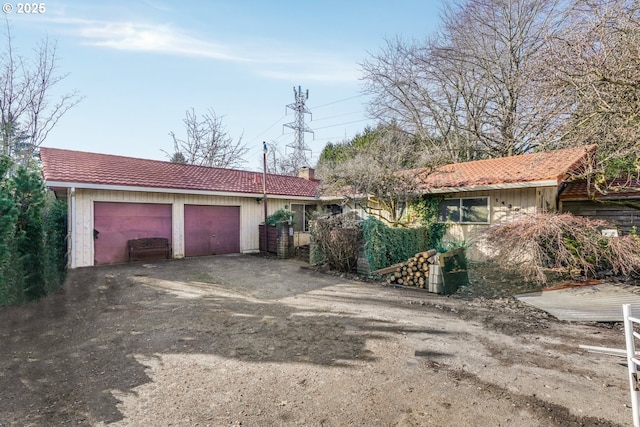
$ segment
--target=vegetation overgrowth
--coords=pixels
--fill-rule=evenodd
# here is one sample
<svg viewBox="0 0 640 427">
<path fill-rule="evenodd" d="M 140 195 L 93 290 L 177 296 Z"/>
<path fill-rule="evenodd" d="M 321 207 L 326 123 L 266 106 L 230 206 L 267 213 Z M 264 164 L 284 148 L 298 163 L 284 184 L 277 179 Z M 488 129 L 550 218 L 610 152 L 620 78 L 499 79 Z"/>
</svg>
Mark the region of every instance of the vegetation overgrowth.
<svg viewBox="0 0 640 427">
<path fill-rule="evenodd" d="M 493 261 L 503 269 L 520 273 L 525 280 L 543 283 L 548 281 L 547 273 L 551 269 L 565 277 L 580 279 L 592 278 L 605 271 L 618 275 L 625 275 L 640 271 L 640 238 L 633 234 L 620 237 L 604 237 L 601 230 L 612 226 L 604 221 L 575 216 L 569 214 L 543 213 L 541 214 L 523 215 L 518 220 L 493 227 L 487 232 L 487 241 L 493 249 Z"/>
</svg>

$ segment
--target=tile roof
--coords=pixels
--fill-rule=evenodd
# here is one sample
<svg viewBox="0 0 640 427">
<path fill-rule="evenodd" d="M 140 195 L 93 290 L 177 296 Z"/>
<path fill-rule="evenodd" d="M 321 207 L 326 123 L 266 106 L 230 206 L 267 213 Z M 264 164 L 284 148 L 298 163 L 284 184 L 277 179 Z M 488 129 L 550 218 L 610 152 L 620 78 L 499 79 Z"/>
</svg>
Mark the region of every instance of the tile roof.
<svg viewBox="0 0 640 427">
<path fill-rule="evenodd" d="M 606 186 L 607 190 L 607 194 L 598 193 L 592 183 L 590 192 L 595 195 L 597 199 L 604 200 L 610 200 L 636 198 L 640 198 L 640 179 L 616 179 L 608 182 Z M 587 189 L 587 182 L 584 180 L 578 180 L 574 181 L 570 181 L 561 192 L 559 196 L 561 200 L 565 201 L 574 200 L 589 200 L 590 198 Z"/>
<path fill-rule="evenodd" d="M 52 148 L 42 147 L 40 153 L 42 164 L 42 171 L 45 181 L 75 184 L 87 184 L 100 185 L 219 192 L 263 194 L 263 173 L 258 172 L 190 165 L 161 161 Z M 320 181 L 281 175 L 267 174 L 267 193 L 273 195 L 316 198 Z"/>
<path fill-rule="evenodd" d="M 413 173 L 420 182 L 420 187 L 425 191 L 442 189 L 461 190 L 471 190 L 475 187 L 498 186 L 502 185 L 531 183 L 554 180 L 558 183 L 569 173 L 585 162 L 587 153 L 595 151 L 595 145 L 586 146 L 552 151 L 474 161 L 447 165 L 439 167 L 431 173 L 426 169 L 415 169 L 407 172 Z"/>
</svg>

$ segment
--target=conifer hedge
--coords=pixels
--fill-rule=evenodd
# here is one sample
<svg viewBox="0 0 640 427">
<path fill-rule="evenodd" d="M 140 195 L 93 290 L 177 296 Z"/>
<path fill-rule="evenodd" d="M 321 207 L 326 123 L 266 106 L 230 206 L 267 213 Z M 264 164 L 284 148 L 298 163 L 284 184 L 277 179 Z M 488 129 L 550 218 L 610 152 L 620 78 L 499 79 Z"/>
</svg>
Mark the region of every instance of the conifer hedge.
<svg viewBox="0 0 640 427">
<path fill-rule="evenodd" d="M 6 156 L 0 156 L 0 306 L 18 304 L 41 297 L 58 288 L 63 282 L 66 271 L 66 203 L 47 196 L 43 182 L 38 170 L 21 167 L 12 170 L 12 160 Z"/>
</svg>

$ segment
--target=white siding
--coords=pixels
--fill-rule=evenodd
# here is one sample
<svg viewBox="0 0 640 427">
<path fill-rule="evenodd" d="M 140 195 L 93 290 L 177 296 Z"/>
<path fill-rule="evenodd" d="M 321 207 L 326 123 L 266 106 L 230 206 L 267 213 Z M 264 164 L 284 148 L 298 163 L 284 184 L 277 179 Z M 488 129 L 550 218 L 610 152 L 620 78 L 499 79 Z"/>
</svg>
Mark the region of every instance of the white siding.
<svg viewBox="0 0 640 427">
<path fill-rule="evenodd" d="M 444 239 L 451 240 L 465 241 L 471 245 L 467 252 L 467 257 L 474 261 L 486 260 L 489 250 L 483 238 L 484 233 L 490 226 L 515 220 L 524 214 L 532 214 L 556 209 L 556 197 L 557 191 L 556 187 L 541 187 L 537 188 L 525 188 L 502 190 L 491 190 L 455 193 L 451 197 L 474 197 L 487 196 L 489 200 L 490 224 L 449 224 Z"/>
<path fill-rule="evenodd" d="M 264 204 L 257 202 L 255 197 L 237 197 L 145 192 L 75 189 L 75 202 L 70 203 L 70 223 L 71 251 L 71 268 L 94 265 L 94 249 L 93 240 L 94 218 L 93 206 L 95 201 L 102 202 L 157 203 L 172 204 L 172 232 L 173 254 L 174 258 L 184 257 L 184 204 L 203 205 L 217 205 L 240 206 L 240 252 L 251 252 L 259 250 L 258 239 L 259 241 L 258 226 L 264 219 Z M 268 198 L 267 203 L 268 210 L 267 214 L 270 215 L 277 210 L 291 205 L 291 200 Z M 317 203 L 312 198 L 305 203 Z M 296 201 L 292 203 L 301 203 L 301 201 Z"/>
</svg>

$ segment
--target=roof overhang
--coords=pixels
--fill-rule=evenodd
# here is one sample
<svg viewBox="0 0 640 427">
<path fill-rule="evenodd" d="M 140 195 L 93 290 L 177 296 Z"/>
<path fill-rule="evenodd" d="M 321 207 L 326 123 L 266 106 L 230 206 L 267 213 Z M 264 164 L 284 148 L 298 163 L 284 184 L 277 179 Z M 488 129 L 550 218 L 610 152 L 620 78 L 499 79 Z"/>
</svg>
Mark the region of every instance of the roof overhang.
<svg viewBox="0 0 640 427">
<path fill-rule="evenodd" d="M 335 201 L 354 200 L 359 200 L 366 199 L 370 197 L 370 195 L 362 194 L 355 195 L 349 194 L 343 194 L 345 195 L 341 195 L 321 196 L 320 195 L 319 200 L 325 202 Z"/>
<path fill-rule="evenodd" d="M 640 197 L 640 192 L 637 194 L 633 194 L 617 195 L 613 194 L 603 195 L 596 195 L 595 197 L 595 201 L 637 201 Z M 563 202 L 568 201 L 590 201 L 594 200 L 594 198 L 587 195 L 576 195 L 565 197 L 564 198 L 561 194 L 559 200 Z"/>
<path fill-rule="evenodd" d="M 167 188 L 145 187 L 100 184 L 67 182 L 59 181 L 45 181 L 45 186 L 56 191 L 65 188 L 86 189 L 95 190 L 118 191 L 143 192 L 183 194 L 231 197 L 241 197 L 252 198 L 263 197 L 264 193 L 252 193 L 232 192 L 184 189 Z M 274 199 L 297 200 L 319 200 L 319 197 L 303 196 L 283 195 L 267 193 L 267 197 Z"/>
<path fill-rule="evenodd" d="M 422 194 L 436 194 L 455 193 L 477 191 L 498 190 L 502 190 L 526 188 L 547 187 L 558 187 L 558 180 L 550 179 L 551 180 L 546 180 L 526 182 L 520 182 L 496 184 L 458 187 L 443 187 L 424 190 Z"/>
</svg>

